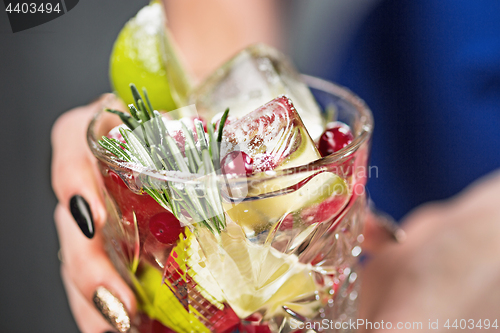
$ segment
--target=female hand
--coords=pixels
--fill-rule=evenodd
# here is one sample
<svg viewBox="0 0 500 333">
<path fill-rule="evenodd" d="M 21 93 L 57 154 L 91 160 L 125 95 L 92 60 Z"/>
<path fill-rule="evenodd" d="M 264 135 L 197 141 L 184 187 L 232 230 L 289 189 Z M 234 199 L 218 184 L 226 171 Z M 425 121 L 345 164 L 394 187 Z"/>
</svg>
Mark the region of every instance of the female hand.
<svg viewBox="0 0 500 333">
<path fill-rule="evenodd" d="M 92 155 L 85 139 L 88 125 L 94 114 L 105 107 L 124 109 L 113 95 L 107 94 L 92 104 L 72 110 L 62 115 L 56 122 L 53 128 L 51 137 L 53 150 L 52 165 L 52 185 L 58 199 L 58 204 L 55 211 L 55 221 L 60 241 L 61 273 L 73 314 L 81 331 L 91 333 L 113 331 L 127 332 L 136 309 L 136 304 L 133 293 L 116 271 L 105 252 L 101 230 L 106 220 L 106 212 L 99 184 L 100 180 L 95 157 Z"/>
<path fill-rule="evenodd" d="M 367 266 L 364 275 L 360 318 L 372 322 L 392 322 L 393 328 L 386 331 L 394 331 L 398 322 L 411 322 L 413 328 L 400 330 L 405 332 L 420 331 L 429 331 L 429 322 L 434 323 L 438 320 L 438 331 L 449 331 L 443 326 L 449 318 L 450 327 L 456 319 L 464 319 L 468 329 L 479 330 L 475 326 L 479 320 L 489 319 L 490 323 L 497 319 L 500 308 L 500 207 L 498 199 L 500 195 L 500 173 L 489 176 L 472 185 L 456 198 L 446 202 L 425 205 L 408 216 L 402 224 L 408 238 L 403 244 L 387 243 Z M 420 330 L 413 323 L 422 323 Z M 365 331 L 372 331 L 369 326 L 364 326 Z"/>
</svg>

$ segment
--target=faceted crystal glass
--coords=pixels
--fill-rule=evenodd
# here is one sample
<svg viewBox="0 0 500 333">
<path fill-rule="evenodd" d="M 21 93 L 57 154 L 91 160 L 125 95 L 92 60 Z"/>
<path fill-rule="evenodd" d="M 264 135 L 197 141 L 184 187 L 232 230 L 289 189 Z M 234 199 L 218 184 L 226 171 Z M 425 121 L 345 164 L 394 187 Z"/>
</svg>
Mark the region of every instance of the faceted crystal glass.
<svg viewBox="0 0 500 333">
<path fill-rule="evenodd" d="M 354 135 L 352 143 L 335 153 L 304 165 L 264 172 L 245 177 L 227 177 L 217 172 L 205 177 L 150 170 L 120 161 L 97 143 L 111 129 L 102 119 L 102 112 L 96 115 L 88 129 L 88 142 L 101 171 L 108 210 L 108 220 L 103 232 L 108 252 L 116 268 L 134 291 L 138 301 L 138 315 L 134 318 L 132 331 L 144 333 L 163 332 L 300 332 L 303 327 L 322 327 L 324 332 L 340 332 L 333 324 L 325 328 L 324 322 L 345 321 L 356 317 L 359 283 L 357 264 L 362 251 L 363 225 L 367 205 L 365 192 L 370 142 L 373 126 L 372 114 L 364 102 L 347 89 L 317 78 L 303 76 L 320 107 L 325 123 L 336 119 L 349 125 Z M 197 202 L 203 202 L 215 187 L 222 198 L 220 213 L 225 215 L 225 224 L 220 233 L 210 232 L 202 221 L 183 216 L 180 208 L 182 232 L 173 234 L 165 223 L 174 217 L 147 193 L 152 184 L 169 189 L 172 200 L 177 200 L 181 208 L 186 194 L 197 196 Z"/>
</svg>

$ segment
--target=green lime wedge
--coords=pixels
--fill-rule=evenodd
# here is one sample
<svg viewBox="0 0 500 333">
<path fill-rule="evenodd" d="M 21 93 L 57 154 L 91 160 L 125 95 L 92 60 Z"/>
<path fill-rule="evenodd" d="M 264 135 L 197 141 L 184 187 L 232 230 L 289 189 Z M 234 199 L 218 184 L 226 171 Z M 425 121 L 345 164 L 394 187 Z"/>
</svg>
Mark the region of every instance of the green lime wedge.
<svg viewBox="0 0 500 333">
<path fill-rule="evenodd" d="M 161 4 L 153 2 L 140 10 L 135 17 L 128 21 L 121 31 L 114 45 L 110 60 L 110 78 L 113 88 L 126 104 L 130 104 L 134 102 L 129 85 L 133 82 L 139 89 L 146 88 L 150 99 L 156 109 L 170 111 L 175 109 L 184 104 L 188 92 L 190 88 L 188 77 L 177 56 L 171 41 L 171 37 L 166 29 L 164 16 Z"/>
</svg>

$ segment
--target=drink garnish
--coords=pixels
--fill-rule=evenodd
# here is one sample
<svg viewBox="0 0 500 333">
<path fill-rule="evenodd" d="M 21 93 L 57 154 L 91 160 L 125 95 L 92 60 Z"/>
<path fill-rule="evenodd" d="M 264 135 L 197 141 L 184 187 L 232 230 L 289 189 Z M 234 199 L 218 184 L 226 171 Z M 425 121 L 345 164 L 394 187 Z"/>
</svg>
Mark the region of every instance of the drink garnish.
<svg viewBox="0 0 500 333">
<path fill-rule="evenodd" d="M 125 142 L 104 136 L 99 141 L 100 145 L 121 160 L 142 166 L 146 169 L 161 172 L 174 172 L 191 175 L 194 182 L 188 182 L 182 187 L 167 181 L 160 181 L 146 174 L 142 178 L 142 190 L 148 194 L 163 207 L 173 213 L 179 220 L 185 224 L 200 222 L 214 234 L 219 234 L 225 227 L 226 223 L 219 190 L 214 176 L 220 172 L 220 165 L 219 148 L 225 123 L 229 109 L 225 110 L 216 134 L 214 127 L 209 123 L 206 133 L 200 120 L 194 118 L 194 130 L 182 124 L 182 133 L 185 139 L 184 152 L 180 150 L 175 140 L 169 133 L 160 113 L 153 109 L 146 90 L 143 89 L 144 99 L 134 84 L 129 85 L 136 104 L 129 104 L 130 115 L 120 111 L 109 109 L 105 110 L 119 116 L 126 127 L 120 127 L 119 130 Z M 191 183 L 197 183 L 197 187 Z"/>
</svg>

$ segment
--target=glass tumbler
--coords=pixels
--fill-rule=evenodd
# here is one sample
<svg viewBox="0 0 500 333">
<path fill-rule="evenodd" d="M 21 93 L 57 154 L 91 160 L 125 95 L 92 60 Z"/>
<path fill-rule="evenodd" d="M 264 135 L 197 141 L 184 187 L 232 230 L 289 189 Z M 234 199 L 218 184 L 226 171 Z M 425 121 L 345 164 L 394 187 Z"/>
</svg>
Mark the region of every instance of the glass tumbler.
<svg viewBox="0 0 500 333">
<path fill-rule="evenodd" d="M 138 314 L 133 319 L 131 332 L 151 333 L 162 332 L 238 332 L 259 333 L 314 332 L 348 332 L 336 323 L 356 318 L 359 283 L 357 264 L 362 251 L 363 228 L 367 204 L 365 189 L 368 172 L 368 160 L 373 123 L 372 114 L 363 101 L 346 89 L 318 78 L 303 76 L 321 108 L 325 122 L 337 120 L 349 125 L 354 135 L 352 143 L 337 152 L 305 165 L 238 178 L 229 178 L 218 172 L 204 177 L 151 170 L 121 161 L 100 146 L 97 141 L 111 129 L 103 120 L 101 112 L 95 116 L 88 129 L 88 143 L 97 160 L 102 175 L 109 219 L 103 231 L 108 253 L 116 268 L 134 291 L 138 302 Z M 172 199 L 182 201 L 186 192 L 198 196 L 199 203 L 206 199 L 208 188 L 216 188 L 222 199 L 221 212 L 226 220 L 219 233 L 210 232 L 203 222 L 179 215 L 180 224 L 172 227 L 175 216 L 147 194 L 151 186 L 158 186 L 170 192 Z"/>
</svg>

